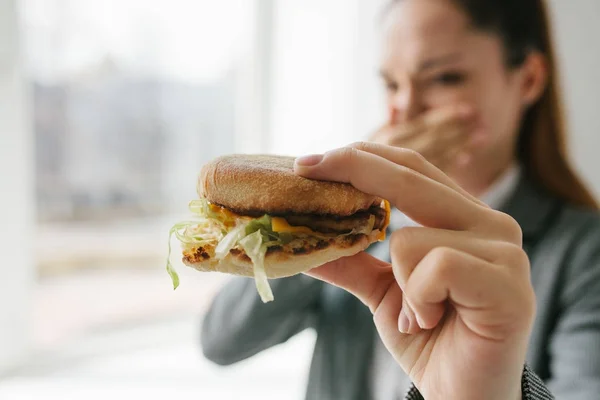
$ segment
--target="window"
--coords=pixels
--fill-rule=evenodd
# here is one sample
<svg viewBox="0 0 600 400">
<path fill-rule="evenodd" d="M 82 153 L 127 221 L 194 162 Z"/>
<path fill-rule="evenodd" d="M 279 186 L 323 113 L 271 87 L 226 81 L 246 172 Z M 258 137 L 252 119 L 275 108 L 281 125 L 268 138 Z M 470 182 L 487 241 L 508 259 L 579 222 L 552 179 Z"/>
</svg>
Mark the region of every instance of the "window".
<svg viewBox="0 0 600 400">
<path fill-rule="evenodd" d="M 173 222 L 186 216 L 186 202 L 196 197 L 195 180 L 201 164 L 217 155 L 230 152 L 299 154 L 320 151 L 365 137 L 380 122 L 373 48 L 375 2 L 337 0 L 296 2 L 291 0 L 11 0 L 19 5 L 21 30 L 20 47 L 31 100 L 30 124 L 34 132 L 36 226 L 31 245 L 35 248 L 38 279 L 33 289 L 33 353 L 28 363 L 0 382 L 0 398 L 139 398 L 176 394 L 178 398 L 239 398 L 241 394 L 269 399 L 302 398 L 314 337 L 309 331 L 266 353 L 228 369 L 220 369 L 203 360 L 198 346 L 200 317 L 213 295 L 228 277 L 215 274 L 200 274 L 179 265 L 182 284 L 174 293 L 164 270 L 168 230 Z"/>
<path fill-rule="evenodd" d="M 129 0 L 125 1 L 23 0 L 24 32 L 26 65 L 33 91 L 36 144 L 37 197 L 40 221 L 83 221 L 155 216 L 178 210 L 181 201 L 194 195 L 192 181 L 200 165 L 216 154 L 232 151 L 234 146 L 236 93 L 240 69 L 250 26 L 251 2 L 238 0 L 204 1 Z"/>
<path fill-rule="evenodd" d="M 175 293 L 165 269 L 168 230 L 173 222 L 185 216 L 188 201 L 197 197 L 195 183 L 201 164 L 222 153 L 265 151 L 260 121 L 266 110 L 262 98 L 262 41 L 270 29 L 262 20 L 269 14 L 262 1 L 234 0 L 20 0 L 19 5 L 22 37 L 21 44 L 27 87 L 31 95 L 31 126 L 34 132 L 36 232 L 34 240 L 38 279 L 33 292 L 33 358 L 0 385 L 1 398 L 118 398 L 177 393 L 178 398 L 218 398 L 228 387 L 232 396 L 248 390 L 274 398 L 286 397 L 295 387 L 300 399 L 307 366 L 306 337 L 298 342 L 298 364 L 280 368 L 282 354 L 275 351 L 225 372 L 203 360 L 198 344 L 201 314 L 226 277 L 214 274 L 200 274 L 178 265 L 183 283 Z M 247 386 L 231 387 L 232 375 L 247 381 Z M 274 373 L 281 377 L 281 386 L 266 387 Z"/>
</svg>

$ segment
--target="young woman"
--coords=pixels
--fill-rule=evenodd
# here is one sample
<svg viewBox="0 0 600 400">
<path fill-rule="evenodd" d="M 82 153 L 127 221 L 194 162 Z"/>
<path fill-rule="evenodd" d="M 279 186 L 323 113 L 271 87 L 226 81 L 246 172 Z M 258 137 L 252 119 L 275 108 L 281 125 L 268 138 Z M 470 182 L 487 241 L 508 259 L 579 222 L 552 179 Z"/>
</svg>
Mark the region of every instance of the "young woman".
<svg viewBox="0 0 600 400">
<path fill-rule="evenodd" d="M 422 227 L 413 228 L 400 221 L 388 241 L 362 254 L 314 269 L 311 274 L 272 282 L 276 302 L 262 305 L 250 280 L 234 280 L 218 294 L 204 321 L 201 341 L 206 357 L 220 364 L 231 364 L 284 341 L 309 326 L 316 328 L 317 340 L 307 390 L 308 399 L 391 399 L 406 398 L 449 399 L 547 399 L 553 395 L 562 399 L 594 399 L 600 392 L 600 219 L 595 201 L 567 162 L 556 68 L 544 0 L 393 0 L 384 15 L 384 55 L 381 69 L 388 91 L 389 121 L 372 139 L 383 144 L 364 143 L 296 160 L 296 173 L 312 178 L 349 182 L 364 191 L 389 199 L 397 209 Z"/>
</svg>

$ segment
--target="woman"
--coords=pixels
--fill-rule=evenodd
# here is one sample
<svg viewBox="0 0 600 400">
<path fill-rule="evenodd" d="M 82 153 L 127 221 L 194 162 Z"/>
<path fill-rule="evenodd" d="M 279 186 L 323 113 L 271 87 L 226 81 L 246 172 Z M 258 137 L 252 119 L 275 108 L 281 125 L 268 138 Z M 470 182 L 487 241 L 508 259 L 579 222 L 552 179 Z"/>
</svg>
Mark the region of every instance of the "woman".
<svg viewBox="0 0 600 400">
<path fill-rule="evenodd" d="M 316 327 L 317 337 L 307 390 L 308 399 L 398 399 L 409 389 L 407 398 L 480 399 L 543 398 L 588 399 L 597 397 L 600 390 L 600 219 L 595 201 L 567 163 L 555 64 L 543 0 L 398 0 L 391 3 L 384 16 L 384 54 L 381 71 L 387 85 L 390 122 L 372 138 L 382 144 L 362 144 L 296 160 L 296 172 L 307 177 L 350 182 L 360 189 L 389 199 L 403 213 L 423 227 L 413 228 L 400 221 L 388 242 L 359 255 L 317 268 L 307 275 L 272 282 L 276 302 L 262 305 L 250 280 L 234 280 L 218 294 L 205 319 L 202 332 L 204 355 L 220 364 L 234 363 L 284 341 L 309 326 Z"/>
</svg>

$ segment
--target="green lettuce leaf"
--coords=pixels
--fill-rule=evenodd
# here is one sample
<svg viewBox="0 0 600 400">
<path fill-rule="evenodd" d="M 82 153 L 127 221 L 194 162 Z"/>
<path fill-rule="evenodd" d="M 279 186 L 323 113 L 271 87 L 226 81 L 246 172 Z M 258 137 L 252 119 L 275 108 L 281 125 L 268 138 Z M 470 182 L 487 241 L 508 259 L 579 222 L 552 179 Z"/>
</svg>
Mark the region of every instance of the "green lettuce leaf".
<svg viewBox="0 0 600 400">
<path fill-rule="evenodd" d="M 262 230 L 266 232 L 267 235 L 269 231 L 272 233 L 272 221 L 270 215 L 265 215 L 260 218 L 254 219 L 247 224 L 245 231 L 246 235 L 249 235 L 257 231 Z"/>
<path fill-rule="evenodd" d="M 222 259 L 238 244 L 239 240 L 246 236 L 246 225 L 243 224 L 236 227 L 228 233 L 218 244 L 215 250 L 217 260 L 218 259 Z"/>
<path fill-rule="evenodd" d="M 171 243 L 172 237 L 179 228 L 179 224 L 176 224 L 171 228 L 169 232 L 168 247 L 168 254 L 167 258 L 166 269 L 168 273 L 171 278 L 174 291 L 178 287 L 180 282 L 179 277 L 176 271 L 172 265 L 170 260 L 171 258 L 172 248 Z"/>
<path fill-rule="evenodd" d="M 275 300 L 270 287 L 264 265 L 264 261 L 267 248 L 264 244 L 262 235 L 259 229 L 253 233 L 243 238 L 239 243 L 253 263 L 253 268 L 256 287 L 261 300 L 265 303 Z"/>
<path fill-rule="evenodd" d="M 168 242 L 168 249 L 166 269 L 171 278 L 175 290 L 178 287 L 180 282 L 179 277 L 171 262 L 172 248 L 172 237 L 174 236 L 186 247 L 202 246 L 211 242 L 220 241 L 223 235 L 217 232 L 217 236 L 213 233 L 209 235 L 196 232 L 204 230 L 214 231 L 215 221 L 201 217 L 196 220 L 185 221 L 174 224 L 169 231 Z"/>
</svg>

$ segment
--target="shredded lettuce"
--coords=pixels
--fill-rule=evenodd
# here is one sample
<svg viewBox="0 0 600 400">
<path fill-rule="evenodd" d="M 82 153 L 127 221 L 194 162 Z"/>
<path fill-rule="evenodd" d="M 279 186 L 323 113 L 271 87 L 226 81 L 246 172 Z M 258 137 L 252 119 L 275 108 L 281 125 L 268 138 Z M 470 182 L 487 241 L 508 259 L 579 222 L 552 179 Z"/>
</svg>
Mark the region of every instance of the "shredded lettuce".
<svg viewBox="0 0 600 400">
<path fill-rule="evenodd" d="M 254 219 L 247 224 L 245 234 L 249 235 L 259 230 L 262 230 L 266 232 L 272 232 L 272 220 L 269 215 L 265 215 L 260 218 Z"/>
<path fill-rule="evenodd" d="M 178 223 L 170 229 L 169 233 L 168 248 L 168 252 L 166 269 L 168 273 L 171 278 L 174 291 L 178 287 L 180 282 L 179 277 L 170 260 L 172 251 L 171 242 L 173 234 L 179 229 Z"/>
<path fill-rule="evenodd" d="M 212 241 L 219 240 L 223 236 L 220 230 L 215 230 L 215 224 L 209 220 L 199 220 L 197 221 L 186 221 L 175 224 L 172 228 L 171 231 L 182 244 L 192 246 L 200 246 Z"/>
<path fill-rule="evenodd" d="M 274 296 L 270 287 L 264 265 L 264 261 L 267 249 L 263 241 L 263 236 L 260 230 L 258 230 L 239 241 L 240 246 L 244 249 L 246 253 L 251 260 L 253 264 L 255 283 L 258 292 L 263 302 L 266 303 L 274 300 Z"/>
<path fill-rule="evenodd" d="M 177 289 L 180 283 L 179 277 L 171 261 L 172 248 L 171 243 L 173 235 L 181 242 L 184 247 L 199 247 L 211 243 L 220 242 L 226 230 L 224 225 L 219 219 L 214 218 L 206 200 L 203 199 L 190 202 L 189 209 L 195 215 L 195 219 L 179 222 L 173 225 L 169 232 L 168 243 L 168 251 L 166 269 L 172 281 L 174 289 Z"/>
<path fill-rule="evenodd" d="M 229 232 L 218 244 L 215 251 L 217 259 L 223 259 L 237 244 L 239 240 L 246 236 L 246 226 L 247 225 L 243 224 L 238 226 Z"/>
<path fill-rule="evenodd" d="M 205 199 L 194 200 L 190 201 L 188 207 L 190 212 L 209 218 L 214 218 L 218 219 L 219 217 L 217 212 L 212 211 L 207 200 Z"/>
<path fill-rule="evenodd" d="M 264 215 L 263 217 L 250 221 L 246 226 L 245 233 L 249 235 L 257 231 L 260 231 L 263 238 L 263 242 L 272 245 L 284 245 L 292 241 L 294 237 L 291 233 L 281 232 L 274 232 L 272 228 L 272 217 L 268 215 Z"/>
<path fill-rule="evenodd" d="M 167 264 L 166 269 L 168 273 L 171 278 L 173 286 L 173 290 L 177 289 L 180 283 L 179 275 L 178 274 L 171 263 L 169 258 L 169 260 L 167 260 Z M 169 251 L 170 253 L 170 248 Z"/>
</svg>

